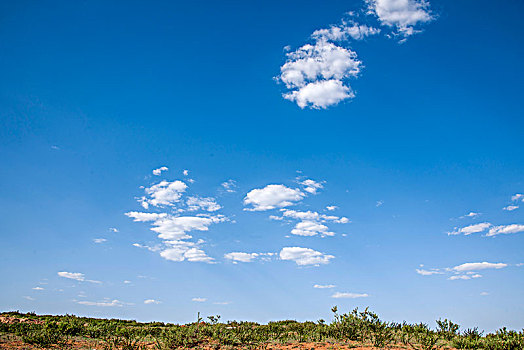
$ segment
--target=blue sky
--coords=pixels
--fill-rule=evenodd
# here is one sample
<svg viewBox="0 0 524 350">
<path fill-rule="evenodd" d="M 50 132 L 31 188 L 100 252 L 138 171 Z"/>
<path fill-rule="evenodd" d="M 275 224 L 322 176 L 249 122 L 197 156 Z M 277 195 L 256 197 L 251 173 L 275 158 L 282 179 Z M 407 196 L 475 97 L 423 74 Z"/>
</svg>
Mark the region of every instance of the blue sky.
<svg viewBox="0 0 524 350">
<path fill-rule="evenodd" d="M 524 328 L 524 255 L 524 169 L 522 101 L 523 2 L 462 1 L 365 1 L 163 2 L 0 2 L 0 190 L 1 280 L 0 309 L 181 322 L 193 321 L 197 312 L 222 315 L 222 319 L 266 321 L 278 319 L 330 319 L 330 308 L 337 304 L 341 310 L 369 306 L 387 320 L 432 322 L 442 316 L 466 326 L 492 330 L 501 326 Z"/>
</svg>

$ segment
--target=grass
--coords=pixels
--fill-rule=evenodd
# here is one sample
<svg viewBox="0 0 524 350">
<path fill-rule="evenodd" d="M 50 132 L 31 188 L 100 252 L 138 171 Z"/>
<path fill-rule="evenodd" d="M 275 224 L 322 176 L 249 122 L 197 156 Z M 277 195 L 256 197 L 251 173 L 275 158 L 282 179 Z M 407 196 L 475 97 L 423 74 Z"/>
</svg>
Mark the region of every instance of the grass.
<svg viewBox="0 0 524 350">
<path fill-rule="evenodd" d="M 417 350 L 450 349 L 524 350 L 524 331 L 511 331 L 503 328 L 494 333 L 485 335 L 476 328 L 461 331 L 460 326 L 446 319 L 437 321 L 437 329 L 432 329 L 425 324 L 391 323 L 380 320 L 377 314 L 366 309 L 362 311 L 355 309 L 347 313 L 339 314 L 336 306 L 332 310 L 334 318 L 330 323 L 320 320 L 316 322 L 299 322 L 291 320 L 272 322 L 262 325 L 254 322 L 220 321 L 220 316 L 209 316 L 206 323 L 199 314 L 195 322 L 183 325 L 168 324 L 160 322 L 142 323 L 128 320 L 87 318 L 70 315 L 61 316 L 37 315 L 33 313 L 6 312 L 0 315 L 9 318 L 11 322 L 0 323 L 0 334 L 3 339 L 16 339 L 40 348 L 71 348 L 72 340 L 81 340 L 101 344 L 104 349 L 119 349 L 123 350 L 201 348 L 213 349 L 228 348 L 264 348 L 270 345 L 296 343 L 328 343 L 334 348 L 341 344 L 352 346 L 365 346 L 383 349 L 393 347 Z"/>
</svg>

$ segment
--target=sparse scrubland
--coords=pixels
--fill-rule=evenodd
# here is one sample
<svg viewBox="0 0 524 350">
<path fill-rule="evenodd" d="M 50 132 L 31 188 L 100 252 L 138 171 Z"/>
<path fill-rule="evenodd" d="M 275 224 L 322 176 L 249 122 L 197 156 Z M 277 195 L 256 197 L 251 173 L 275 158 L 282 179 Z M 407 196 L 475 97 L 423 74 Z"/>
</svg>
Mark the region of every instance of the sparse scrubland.
<svg viewBox="0 0 524 350">
<path fill-rule="evenodd" d="M 451 349 L 518 350 L 524 349 L 524 330 L 514 331 L 503 328 L 493 333 L 485 334 L 477 329 L 461 329 L 459 325 L 445 319 L 437 320 L 437 329 L 432 329 L 424 323 L 415 324 L 387 322 L 380 320 L 376 313 L 366 310 L 361 311 L 357 309 L 347 313 L 340 313 L 333 307 L 333 321 L 299 322 L 292 320 L 278 321 L 261 324 L 253 322 L 221 321 L 219 316 L 209 316 L 205 320 L 198 315 L 195 322 L 183 325 L 158 322 L 142 323 L 128 320 L 87 318 L 70 315 L 60 316 L 38 315 L 31 313 L 7 312 L 0 314 L 0 349 L 29 349 L 44 348 L 67 349 L 120 349 L 124 350 L 141 349 L 180 349 L 185 348 L 218 349 L 248 348 L 253 349 L 348 349 L 352 348 L 383 349 L 410 349 L 414 350 Z"/>
</svg>

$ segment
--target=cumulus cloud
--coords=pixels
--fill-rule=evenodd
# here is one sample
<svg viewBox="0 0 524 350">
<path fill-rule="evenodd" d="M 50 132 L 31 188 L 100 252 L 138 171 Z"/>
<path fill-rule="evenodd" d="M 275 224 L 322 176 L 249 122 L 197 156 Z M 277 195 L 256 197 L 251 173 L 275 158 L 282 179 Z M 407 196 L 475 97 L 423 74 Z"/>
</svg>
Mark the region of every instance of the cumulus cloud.
<svg viewBox="0 0 524 350">
<path fill-rule="evenodd" d="M 420 30 L 416 29 L 419 25 L 433 19 L 429 9 L 429 3 L 424 0 L 367 0 L 367 10 L 366 15 L 373 15 L 363 19 L 351 12 L 348 19 L 343 19 L 340 24 L 331 26 L 314 31 L 310 37 L 311 43 L 303 45 L 293 52 L 289 46 L 286 50 L 287 61 L 281 66 L 280 73 L 276 80 L 283 83 L 289 91 L 282 95 L 286 99 L 294 102 L 301 108 L 324 109 L 355 97 L 355 93 L 349 83 L 351 79 L 358 77 L 362 69 L 362 62 L 357 58 L 357 54 L 349 47 L 349 42 L 363 39 L 381 33 L 381 29 L 361 22 L 367 21 L 372 17 L 378 19 L 378 23 L 388 29 L 387 37 L 402 36 L 402 40 Z"/>
<path fill-rule="evenodd" d="M 168 168 L 165 166 L 163 166 L 159 168 L 153 170 L 152 173 L 157 176 L 162 175 L 160 174 L 164 171 L 168 171 Z"/>
<path fill-rule="evenodd" d="M 326 206 L 326 210 L 331 211 L 333 211 L 337 209 L 338 207 L 334 205 L 330 205 L 332 206 Z"/>
<path fill-rule="evenodd" d="M 186 190 L 187 186 L 183 181 L 177 180 L 171 182 L 164 180 L 144 190 L 148 196 L 141 198 L 141 203 L 144 208 L 148 209 L 150 205 L 155 206 L 172 206 L 179 201 L 182 195 Z"/>
<path fill-rule="evenodd" d="M 462 219 L 468 217 L 476 217 L 480 215 L 480 213 L 475 212 L 471 212 L 467 214 L 459 217 L 461 218 L 459 219 Z"/>
<path fill-rule="evenodd" d="M 340 292 L 336 292 L 330 297 L 335 298 L 352 298 L 350 299 L 357 298 L 362 298 L 367 297 L 370 295 L 363 293 L 354 293 Z"/>
<path fill-rule="evenodd" d="M 524 232 L 524 225 L 518 224 L 512 224 L 508 225 L 504 225 L 496 226 L 492 227 L 486 235 L 487 236 L 495 236 L 501 234 L 510 234 Z"/>
<path fill-rule="evenodd" d="M 163 213 L 149 213 L 132 211 L 132 212 L 125 213 L 125 215 L 131 218 L 133 218 L 135 222 L 144 222 L 155 221 L 161 218 L 165 218 L 169 214 Z"/>
<path fill-rule="evenodd" d="M 424 0 L 368 0 L 369 9 L 371 13 L 375 14 L 381 23 L 384 25 L 395 28 L 398 34 L 407 37 L 419 31 L 415 29 L 418 25 L 431 21 L 433 17 L 429 9 L 429 2 Z"/>
<path fill-rule="evenodd" d="M 334 236 L 336 233 L 328 231 L 328 227 L 324 225 L 314 221 L 310 221 L 306 220 L 307 221 L 302 221 L 296 224 L 295 228 L 291 230 L 292 235 L 305 236 L 313 236 L 317 235 L 330 236 Z"/>
<path fill-rule="evenodd" d="M 327 285 L 322 285 L 316 284 L 312 287 L 318 289 L 328 289 L 335 288 L 336 286 L 331 284 Z"/>
<path fill-rule="evenodd" d="M 492 226 L 492 224 L 487 222 L 483 222 L 485 223 L 480 223 L 467 226 L 466 226 L 462 228 L 455 228 L 453 232 L 448 232 L 448 235 L 460 235 L 458 234 L 470 235 L 470 234 L 483 232 Z"/>
<path fill-rule="evenodd" d="M 197 262 L 214 263 L 214 259 L 208 256 L 203 250 L 198 248 L 198 243 L 182 241 L 169 241 L 165 242 L 171 247 L 160 252 L 160 255 L 164 258 L 171 261 L 180 262 L 186 260 L 190 262 Z"/>
<path fill-rule="evenodd" d="M 475 274 L 473 275 L 454 275 L 449 277 L 448 280 L 468 280 L 477 278 L 481 278 L 483 276 L 479 274 Z"/>
<path fill-rule="evenodd" d="M 283 185 L 272 184 L 260 189 L 254 189 L 247 193 L 246 197 L 244 199 L 244 205 L 252 205 L 252 208 L 247 208 L 244 210 L 257 211 L 263 211 L 290 206 L 301 200 L 305 197 L 304 193 L 297 189 L 290 188 Z"/>
<path fill-rule="evenodd" d="M 517 209 L 520 207 L 517 205 L 509 205 L 507 206 L 502 208 L 503 210 L 508 211 L 512 211 Z"/>
<path fill-rule="evenodd" d="M 109 231 L 114 233 L 118 233 L 120 231 L 116 228 L 112 227 L 108 229 L 110 230 Z"/>
<path fill-rule="evenodd" d="M 144 299 L 144 304 L 159 304 L 162 302 L 154 299 L 146 299 L 145 301 Z"/>
<path fill-rule="evenodd" d="M 518 194 L 513 195 L 511 198 L 512 201 L 520 201 L 524 202 L 524 194 L 516 193 Z"/>
<path fill-rule="evenodd" d="M 284 247 L 280 252 L 280 259 L 283 260 L 293 261 L 300 266 L 313 265 L 328 264 L 330 260 L 334 258 L 334 256 L 325 254 L 314 250 L 309 248 L 297 247 Z"/>
</svg>

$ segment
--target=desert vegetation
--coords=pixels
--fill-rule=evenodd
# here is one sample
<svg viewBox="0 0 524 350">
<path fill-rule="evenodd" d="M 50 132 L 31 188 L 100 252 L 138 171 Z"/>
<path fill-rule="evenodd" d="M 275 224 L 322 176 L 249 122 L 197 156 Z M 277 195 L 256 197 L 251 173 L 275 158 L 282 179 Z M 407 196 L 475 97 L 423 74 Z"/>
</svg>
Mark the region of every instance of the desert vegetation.
<svg viewBox="0 0 524 350">
<path fill-rule="evenodd" d="M 414 324 L 387 322 L 381 320 L 377 314 L 368 309 L 362 310 L 355 309 L 346 313 L 339 313 L 337 307 L 332 307 L 333 318 L 329 323 L 323 320 L 302 322 L 291 320 L 277 321 L 266 324 L 233 321 L 221 322 L 220 316 L 210 316 L 205 319 L 198 314 L 194 322 L 182 325 L 158 322 L 142 323 L 130 320 L 85 318 L 71 315 L 60 316 L 38 315 L 34 313 L 7 312 L 0 314 L 0 349 L 27 349 L 44 348 L 67 349 L 119 349 L 123 350 L 144 349 L 181 349 L 185 348 L 218 349 L 244 348 L 249 349 L 280 349 L 287 348 L 316 349 L 342 349 L 357 348 L 430 350 L 435 349 L 459 349 L 516 350 L 524 349 L 524 330 L 514 331 L 503 328 L 493 333 L 485 334 L 477 329 L 461 329 L 459 325 L 447 319 L 436 320 L 437 328 L 433 330 L 425 323 Z"/>
</svg>

